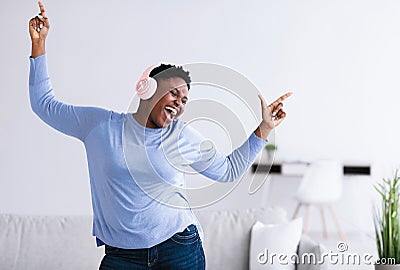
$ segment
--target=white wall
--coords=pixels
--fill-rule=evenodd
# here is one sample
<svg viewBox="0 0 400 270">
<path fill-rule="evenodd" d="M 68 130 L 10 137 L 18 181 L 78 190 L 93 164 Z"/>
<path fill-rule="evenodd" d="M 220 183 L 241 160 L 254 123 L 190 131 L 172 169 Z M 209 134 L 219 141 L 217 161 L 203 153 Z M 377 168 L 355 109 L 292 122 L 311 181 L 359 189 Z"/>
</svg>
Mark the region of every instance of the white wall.
<svg viewBox="0 0 400 270">
<path fill-rule="evenodd" d="M 362 0 L 344 1 L 258 1 L 254 3 L 243 1 L 85 1 L 45 1 L 51 25 L 47 46 L 50 73 L 57 97 L 69 103 L 100 106 L 120 112 L 126 111 L 132 98 L 134 85 L 138 77 L 147 66 L 162 61 L 177 63 L 210 62 L 230 67 L 247 76 L 270 101 L 285 91 L 293 91 L 294 95 L 287 102 L 288 119 L 275 133 L 281 159 L 312 159 L 320 157 L 333 157 L 349 162 L 364 162 L 373 164 L 373 179 L 389 175 L 399 163 L 400 146 L 398 139 L 399 130 L 397 109 L 400 85 L 398 74 L 400 59 L 400 37 L 398 33 L 400 2 Z M 0 14 L 3 20 L 1 44 L 2 58 L 0 65 L 1 105 L 0 212 L 54 214 L 91 214 L 90 196 L 85 153 L 81 143 L 57 132 L 43 124 L 30 110 L 28 95 L 28 76 L 30 44 L 27 24 L 29 18 L 37 13 L 36 1 L 2 1 Z M 252 197 L 247 194 L 247 185 L 242 186 L 214 207 L 245 207 L 263 204 L 263 190 Z"/>
</svg>

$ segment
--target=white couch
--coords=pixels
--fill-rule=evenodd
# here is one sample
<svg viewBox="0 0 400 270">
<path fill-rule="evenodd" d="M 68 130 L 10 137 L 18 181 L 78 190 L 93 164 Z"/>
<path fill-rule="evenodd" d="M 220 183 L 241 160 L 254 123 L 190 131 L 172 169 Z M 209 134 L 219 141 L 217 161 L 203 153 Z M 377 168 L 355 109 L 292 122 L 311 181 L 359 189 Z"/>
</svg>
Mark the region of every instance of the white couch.
<svg viewBox="0 0 400 270">
<path fill-rule="evenodd" d="M 101 260 L 105 249 L 96 247 L 95 240 L 91 235 L 91 226 L 92 218 L 88 216 L 35 216 L 0 214 L 0 270 L 61 270 L 65 269 L 82 270 L 98 269 Z M 254 210 L 250 209 L 245 211 L 224 210 L 220 211 L 196 211 L 197 216 L 204 230 L 204 247 L 206 255 L 207 269 L 221 269 L 240 270 L 249 268 L 249 256 L 250 234 L 252 225 L 258 220 L 264 223 L 281 223 L 287 221 L 285 212 L 279 209 Z M 315 252 L 316 248 L 323 248 L 307 237 L 303 237 L 298 248 L 299 255 L 304 252 Z M 299 265 L 296 269 L 327 269 L 327 265 Z"/>
</svg>

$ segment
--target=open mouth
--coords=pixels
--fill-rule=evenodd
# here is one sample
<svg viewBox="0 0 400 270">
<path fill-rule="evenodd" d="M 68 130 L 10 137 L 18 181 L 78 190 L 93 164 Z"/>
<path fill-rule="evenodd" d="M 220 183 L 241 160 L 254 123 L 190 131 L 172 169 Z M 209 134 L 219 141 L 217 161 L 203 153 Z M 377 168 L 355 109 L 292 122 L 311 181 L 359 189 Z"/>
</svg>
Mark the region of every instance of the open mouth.
<svg viewBox="0 0 400 270">
<path fill-rule="evenodd" d="M 174 109 L 176 108 L 170 106 L 166 106 L 165 109 L 166 112 L 169 119 L 170 117 L 171 121 L 178 113 L 177 109 Z"/>
</svg>

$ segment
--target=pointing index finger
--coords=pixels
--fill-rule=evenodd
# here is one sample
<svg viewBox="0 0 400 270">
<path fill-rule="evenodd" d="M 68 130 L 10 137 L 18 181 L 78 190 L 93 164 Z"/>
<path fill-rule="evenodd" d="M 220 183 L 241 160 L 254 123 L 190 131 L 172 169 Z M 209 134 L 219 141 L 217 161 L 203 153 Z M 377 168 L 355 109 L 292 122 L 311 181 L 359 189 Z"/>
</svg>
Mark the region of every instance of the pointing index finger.
<svg viewBox="0 0 400 270">
<path fill-rule="evenodd" d="M 38 3 L 39 5 L 40 11 L 40 15 L 44 17 L 42 18 L 47 18 L 47 17 L 44 5 L 43 3 L 39 1 Z"/>
<path fill-rule="evenodd" d="M 280 103 L 292 95 L 292 92 L 289 92 L 285 94 L 280 97 L 270 105 L 271 107 L 271 105 L 274 106 Z"/>
</svg>

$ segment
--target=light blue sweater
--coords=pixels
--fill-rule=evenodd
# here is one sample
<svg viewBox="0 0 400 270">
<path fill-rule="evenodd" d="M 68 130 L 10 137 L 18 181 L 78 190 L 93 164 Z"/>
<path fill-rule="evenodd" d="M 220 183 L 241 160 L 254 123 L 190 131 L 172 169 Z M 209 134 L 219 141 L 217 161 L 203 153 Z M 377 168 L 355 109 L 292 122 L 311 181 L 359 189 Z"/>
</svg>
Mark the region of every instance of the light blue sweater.
<svg viewBox="0 0 400 270">
<path fill-rule="evenodd" d="M 47 69 L 46 54 L 35 58 L 30 58 L 29 92 L 32 109 L 44 122 L 61 132 L 79 139 L 84 143 L 87 155 L 91 189 L 93 213 L 93 235 L 97 237 L 99 245 L 106 243 L 111 246 L 130 249 L 151 247 L 166 240 L 176 233 L 182 231 L 190 224 L 197 225 L 202 235 L 201 227 L 191 209 L 185 193 L 184 174 L 189 170 L 194 170 L 214 180 L 222 182 L 231 182 L 243 175 L 255 159 L 257 154 L 267 143 L 252 133 L 244 144 L 227 156 L 222 155 L 197 132 L 181 121 L 175 120 L 166 128 L 154 129 L 142 127 L 130 114 L 118 113 L 99 108 L 68 105 L 55 99 Z"/>
</svg>

